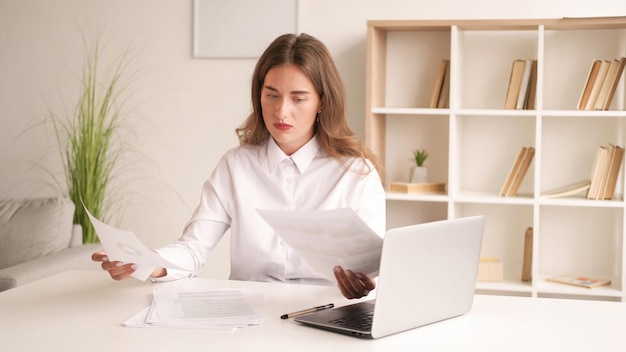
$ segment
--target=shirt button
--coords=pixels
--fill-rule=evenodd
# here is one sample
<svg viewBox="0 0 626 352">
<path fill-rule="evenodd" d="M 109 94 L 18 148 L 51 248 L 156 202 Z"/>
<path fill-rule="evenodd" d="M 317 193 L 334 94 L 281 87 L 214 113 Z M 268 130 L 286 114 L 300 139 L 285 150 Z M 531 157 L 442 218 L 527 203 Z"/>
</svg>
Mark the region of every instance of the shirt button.
<svg viewBox="0 0 626 352">
<path fill-rule="evenodd" d="M 293 182 L 293 178 L 287 178 L 286 181 L 287 184 L 291 184 Z"/>
</svg>

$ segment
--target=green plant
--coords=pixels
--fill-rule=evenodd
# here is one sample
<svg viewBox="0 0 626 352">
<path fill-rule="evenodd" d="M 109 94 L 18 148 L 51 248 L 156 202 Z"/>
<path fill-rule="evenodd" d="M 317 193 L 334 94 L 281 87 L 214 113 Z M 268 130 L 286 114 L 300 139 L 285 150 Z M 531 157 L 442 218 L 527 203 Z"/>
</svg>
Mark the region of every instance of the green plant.
<svg viewBox="0 0 626 352">
<path fill-rule="evenodd" d="M 95 44 L 90 48 L 83 35 L 83 41 L 85 48 L 80 91 L 73 116 L 65 118 L 50 111 L 49 117 L 53 125 L 56 139 L 63 163 L 63 169 L 69 197 L 76 206 L 73 222 L 83 227 L 83 243 L 95 243 L 100 242 L 82 205 L 84 204 L 95 217 L 105 222 L 108 218 L 112 193 L 111 185 L 120 167 L 120 161 L 125 151 L 123 138 L 120 137 L 120 131 L 123 127 L 122 112 L 127 96 L 124 94 L 128 87 L 129 79 L 126 74 L 130 61 L 129 50 L 124 51 L 101 75 L 99 58 L 101 54 L 100 36 L 95 40 Z"/>
<path fill-rule="evenodd" d="M 421 148 L 413 151 L 414 156 L 414 160 L 417 166 L 419 167 L 423 166 L 424 163 L 428 157 L 428 153 L 425 149 Z"/>
</svg>

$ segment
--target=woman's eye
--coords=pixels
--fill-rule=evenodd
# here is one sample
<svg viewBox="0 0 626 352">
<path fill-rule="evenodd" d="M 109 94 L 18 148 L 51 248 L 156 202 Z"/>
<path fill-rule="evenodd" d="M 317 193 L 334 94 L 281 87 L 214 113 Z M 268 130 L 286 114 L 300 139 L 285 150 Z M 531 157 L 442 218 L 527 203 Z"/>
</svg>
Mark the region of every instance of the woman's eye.
<svg viewBox="0 0 626 352">
<path fill-rule="evenodd" d="M 278 95 L 272 94 L 267 94 L 267 97 L 273 99 L 277 99 L 278 97 Z"/>
</svg>

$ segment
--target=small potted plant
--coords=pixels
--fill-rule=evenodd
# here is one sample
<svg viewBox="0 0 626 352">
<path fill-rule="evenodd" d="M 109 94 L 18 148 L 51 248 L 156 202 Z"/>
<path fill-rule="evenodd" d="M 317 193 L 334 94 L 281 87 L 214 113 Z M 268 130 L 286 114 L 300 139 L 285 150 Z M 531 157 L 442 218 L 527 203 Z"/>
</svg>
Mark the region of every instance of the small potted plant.
<svg viewBox="0 0 626 352">
<path fill-rule="evenodd" d="M 409 183 L 427 183 L 427 167 L 423 165 L 429 155 L 426 149 L 420 148 L 413 151 L 414 159 L 415 164 L 411 166 L 409 174 Z"/>
</svg>

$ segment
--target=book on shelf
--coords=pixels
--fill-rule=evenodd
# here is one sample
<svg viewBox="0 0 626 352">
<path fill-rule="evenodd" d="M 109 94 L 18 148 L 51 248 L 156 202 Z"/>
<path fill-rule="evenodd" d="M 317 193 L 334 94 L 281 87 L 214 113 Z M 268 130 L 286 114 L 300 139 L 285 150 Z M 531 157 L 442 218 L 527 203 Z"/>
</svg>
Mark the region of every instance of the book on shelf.
<svg viewBox="0 0 626 352">
<path fill-rule="evenodd" d="M 584 110 L 586 106 L 592 89 L 594 85 L 597 78 L 598 74 L 602 61 L 597 59 L 593 61 L 587 79 L 579 100 L 578 107 L 579 110 Z"/>
<path fill-rule="evenodd" d="M 529 168 L 534 156 L 535 152 L 535 147 L 528 147 L 526 153 L 518 171 L 511 185 L 511 186 L 507 192 L 507 196 L 516 196 L 520 186 Z"/>
<path fill-rule="evenodd" d="M 527 147 L 523 147 L 518 154 L 510 170 L 500 191 L 500 196 L 506 196 L 507 192 L 511 185 L 516 173 L 517 173 L 527 151 Z"/>
<path fill-rule="evenodd" d="M 611 284 L 611 281 L 607 279 L 594 278 L 590 277 L 571 275 L 558 275 L 560 276 L 550 277 L 546 279 L 547 281 L 571 285 L 588 288 L 592 288 Z"/>
<path fill-rule="evenodd" d="M 525 108 L 525 102 L 526 104 L 528 94 L 532 68 L 532 60 L 528 59 L 529 60 L 525 60 L 524 66 L 524 70 L 523 72 L 518 95 L 515 108 L 519 110 Z"/>
<path fill-rule="evenodd" d="M 589 179 L 585 179 L 560 187 L 545 192 L 541 195 L 547 198 L 551 198 L 570 197 L 579 195 L 583 198 L 585 198 L 589 189 L 591 181 Z"/>
<path fill-rule="evenodd" d="M 430 103 L 429 108 L 435 108 L 447 106 L 447 101 L 443 101 L 449 97 L 449 59 L 441 59 L 439 65 L 436 79 L 432 94 Z M 448 82 L 446 85 L 446 81 Z"/>
<path fill-rule="evenodd" d="M 620 146 L 612 144 L 609 144 L 609 158 L 607 162 L 607 166 L 605 168 L 605 174 L 603 178 L 603 183 L 600 188 L 599 199 L 613 199 L 617 182 L 623 161 L 624 153 L 624 148 Z"/>
<path fill-rule="evenodd" d="M 603 60 L 597 59 L 593 60 L 592 65 L 578 103 L 578 109 L 583 110 L 608 110 L 611 104 L 620 81 L 626 66 L 626 57 L 621 57 L 611 60 Z"/>
<path fill-rule="evenodd" d="M 584 110 L 593 110 L 603 84 L 607 73 L 611 63 L 611 61 L 607 60 L 601 60 L 600 66 L 598 70 L 598 74 L 595 80 L 588 97 Z"/>
<path fill-rule="evenodd" d="M 527 172 L 534 157 L 535 151 L 535 147 L 523 147 L 518 155 L 500 192 L 501 196 L 513 197 L 516 196 L 520 186 Z"/>
<path fill-rule="evenodd" d="M 537 83 L 537 60 L 532 60 L 531 65 L 532 63 L 528 92 L 526 98 L 524 109 L 535 110 L 536 87 Z"/>
<path fill-rule="evenodd" d="M 587 195 L 587 199 L 597 199 L 599 194 L 600 184 L 608 158 L 608 149 L 604 146 L 600 146 L 597 150 L 592 168 L 591 179 L 590 187 Z"/>
<path fill-rule="evenodd" d="M 520 90 L 525 68 L 526 61 L 521 59 L 517 59 L 513 61 L 511 72 L 509 79 L 509 83 L 505 100 L 504 109 L 516 109 L 517 101 L 519 96 Z"/>
<path fill-rule="evenodd" d="M 537 70 L 537 60 L 531 59 L 515 59 L 513 63 L 511 70 L 505 103 L 505 109 L 534 109 L 536 92 Z"/>
<path fill-rule="evenodd" d="M 523 259 L 521 281 L 524 282 L 528 282 L 532 281 L 532 262 L 533 240 L 533 227 L 528 227 L 525 232 L 524 239 L 524 246 Z"/>
<path fill-rule="evenodd" d="M 619 59 L 619 64 L 616 71 L 611 79 L 611 86 L 604 102 L 603 110 L 608 110 L 611 104 L 613 99 L 619 83 L 623 74 L 626 64 L 626 57 L 622 57 Z"/>
<path fill-rule="evenodd" d="M 617 182 L 623 162 L 624 154 L 624 148 L 614 144 L 598 147 L 592 169 L 590 184 L 586 199 L 603 200 L 608 200 L 613 199 Z"/>
<path fill-rule="evenodd" d="M 620 64 L 620 60 L 616 59 L 614 60 L 609 60 L 610 63 L 608 68 L 604 80 L 602 84 L 595 102 L 594 109 L 597 110 L 604 110 L 604 106 L 610 90 L 611 90 L 614 81 L 617 77 L 617 72 L 619 68 Z"/>
<path fill-rule="evenodd" d="M 446 189 L 446 183 L 434 183 L 430 182 L 426 183 L 418 183 L 396 182 L 391 182 L 389 186 L 389 190 L 393 192 L 408 193 L 428 193 L 441 194 L 445 193 Z"/>
<path fill-rule="evenodd" d="M 447 108 L 449 107 L 450 85 L 450 65 L 449 60 L 445 60 L 447 61 L 445 74 L 442 86 L 441 91 L 437 105 L 437 108 Z"/>
<path fill-rule="evenodd" d="M 610 144 L 602 147 L 607 149 L 607 153 L 605 163 L 603 164 L 603 168 L 602 173 L 600 179 L 598 183 L 598 187 L 597 194 L 595 199 L 604 199 L 604 193 L 605 193 L 612 162 L 615 155 L 616 150 L 614 145 Z"/>
</svg>

